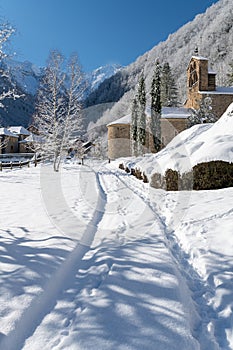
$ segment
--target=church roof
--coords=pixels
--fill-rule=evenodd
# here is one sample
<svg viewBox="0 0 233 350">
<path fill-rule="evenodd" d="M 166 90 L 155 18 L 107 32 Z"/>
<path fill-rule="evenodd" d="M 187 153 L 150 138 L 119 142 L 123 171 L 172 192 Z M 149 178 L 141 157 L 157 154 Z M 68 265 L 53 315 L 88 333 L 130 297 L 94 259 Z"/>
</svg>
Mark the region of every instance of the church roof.
<svg viewBox="0 0 233 350">
<path fill-rule="evenodd" d="M 191 57 L 191 59 L 204 60 L 208 61 L 209 60 L 205 57 L 197 55 L 195 55 Z"/>
<path fill-rule="evenodd" d="M 131 114 L 129 114 L 116 120 L 108 124 L 107 126 L 117 125 L 121 125 L 123 124 L 127 125 L 131 123 Z"/>
<path fill-rule="evenodd" d="M 192 109 L 183 107 L 163 107 L 162 110 L 161 118 L 164 119 L 187 119 L 192 113 Z M 131 114 L 127 114 L 127 115 L 116 120 L 108 124 L 107 126 L 120 125 L 129 125 L 131 122 Z M 146 110 L 146 114 L 149 118 L 150 116 L 150 108 L 147 108 Z"/>
<path fill-rule="evenodd" d="M 229 95 L 233 95 L 233 86 L 229 87 L 216 87 L 216 90 L 214 91 L 199 91 L 200 94 L 211 94 L 213 95 L 218 94 L 222 95 L 220 94 Z"/>
<path fill-rule="evenodd" d="M 187 119 L 192 113 L 192 109 L 183 107 L 163 107 L 162 109 L 162 113 L 161 118 L 164 119 Z"/>
</svg>

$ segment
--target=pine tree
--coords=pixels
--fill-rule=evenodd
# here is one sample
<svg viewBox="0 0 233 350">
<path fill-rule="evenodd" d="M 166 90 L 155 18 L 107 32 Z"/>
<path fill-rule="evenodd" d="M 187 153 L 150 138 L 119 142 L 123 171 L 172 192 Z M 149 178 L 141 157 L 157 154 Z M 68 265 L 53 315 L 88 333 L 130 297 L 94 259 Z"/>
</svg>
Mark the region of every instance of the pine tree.
<svg viewBox="0 0 233 350">
<path fill-rule="evenodd" d="M 233 61 L 228 65 L 230 66 L 230 70 L 227 74 L 227 83 L 229 86 L 233 86 Z"/>
<path fill-rule="evenodd" d="M 178 105 L 177 88 L 170 66 L 168 62 L 165 62 L 162 68 L 161 77 L 161 100 L 162 106 L 172 107 L 176 107 Z"/>
<path fill-rule="evenodd" d="M 136 95 L 133 100 L 132 104 L 131 115 L 131 146 L 132 154 L 133 156 L 137 156 L 138 151 L 138 147 L 137 142 L 138 138 L 137 133 L 138 135 L 138 96 Z"/>
<path fill-rule="evenodd" d="M 139 155 L 143 154 L 143 147 L 145 146 L 146 140 L 146 112 L 145 114 L 146 106 L 146 96 L 145 81 L 144 74 L 142 73 L 139 79 L 138 90 L 138 95 L 137 93 L 138 99 L 138 117 L 137 130 L 138 150 Z"/>
<path fill-rule="evenodd" d="M 158 61 L 157 61 L 151 84 L 151 116 L 150 127 L 150 131 L 153 137 L 153 141 L 155 150 L 159 151 L 161 147 L 161 121 L 160 123 L 161 114 L 161 67 Z"/>
</svg>

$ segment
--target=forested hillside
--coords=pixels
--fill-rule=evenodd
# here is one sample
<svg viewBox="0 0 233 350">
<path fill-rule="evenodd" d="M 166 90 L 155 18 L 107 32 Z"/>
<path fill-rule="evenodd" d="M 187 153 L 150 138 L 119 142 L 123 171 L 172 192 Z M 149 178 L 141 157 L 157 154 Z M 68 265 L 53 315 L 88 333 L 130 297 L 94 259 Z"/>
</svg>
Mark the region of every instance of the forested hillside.
<svg viewBox="0 0 233 350">
<path fill-rule="evenodd" d="M 134 62 L 120 71 L 115 75 L 109 79 L 105 80 L 94 93 L 90 95 L 86 102 L 87 106 L 108 102 L 117 102 L 123 106 L 115 106 L 111 113 L 107 112 L 110 118 L 119 118 L 118 109 L 122 114 L 122 110 L 126 113 L 130 107 L 129 103 L 138 80 L 139 74 L 144 70 L 147 88 L 149 88 L 156 60 L 159 59 L 161 63 L 169 62 L 176 80 L 179 91 L 179 97 L 180 103 L 184 103 L 186 96 L 186 68 L 191 57 L 197 47 L 200 55 L 207 57 L 209 60 L 210 68 L 217 72 L 217 85 L 223 85 L 227 84 L 227 73 L 229 70 L 229 64 L 233 59 L 233 17 L 232 0 L 220 0 L 219 2 L 211 6 L 205 13 L 197 15 L 194 20 L 186 24 L 173 34 L 170 34 L 166 41 L 160 43 L 140 57 Z"/>
</svg>

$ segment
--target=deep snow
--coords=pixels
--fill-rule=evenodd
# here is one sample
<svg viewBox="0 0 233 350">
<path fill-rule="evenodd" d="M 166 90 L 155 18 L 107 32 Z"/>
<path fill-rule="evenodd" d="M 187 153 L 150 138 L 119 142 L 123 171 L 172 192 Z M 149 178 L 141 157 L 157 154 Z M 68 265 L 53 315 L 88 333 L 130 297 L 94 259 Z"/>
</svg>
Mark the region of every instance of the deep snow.
<svg viewBox="0 0 233 350">
<path fill-rule="evenodd" d="M 232 234 L 232 204 L 233 192 L 232 188 L 214 191 L 167 193 L 161 190 L 155 190 L 117 169 L 115 164 L 90 163 L 83 167 L 76 164 L 66 164 L 59 175 L 52 172 L 46 167 L 5 170 L 0 173 L 1 193 L 0 263 L 1 269 L 0 279 L 1 349 L 88 349 L 201 349 L 233 349 L 232 284 L 233 259 Z"/>
</svg>

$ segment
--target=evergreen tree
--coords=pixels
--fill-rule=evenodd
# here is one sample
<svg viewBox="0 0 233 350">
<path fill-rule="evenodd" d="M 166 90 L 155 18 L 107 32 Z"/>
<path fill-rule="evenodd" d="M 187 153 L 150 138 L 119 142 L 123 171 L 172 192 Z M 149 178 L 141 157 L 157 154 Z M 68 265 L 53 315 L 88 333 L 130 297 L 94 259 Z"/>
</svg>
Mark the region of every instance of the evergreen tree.
<svg viewBox="0 0 233 350">
<path fill-rule="evenodd" d="M 233 61 L 228 65 L 230 66 L 230 70 L 227 74 L 227 83 L 229 86 L 233 86 Z"/>
<path fill-rule="evenodd" d="M 133 156 L 137 156 L 138 150 L 137 142 L 138 138 L 137 133 L 138 135 L 138 96 L 136 95 L 133 100 L 131 112 L 131 146 L 132 154 Z"/>
<path fill-rule="evenodd" d="M 138 117 L 137 130 L 138 150 L 139 155 L 143 154 L 143 147 L 145 146 L 146 140 L 146 112 L 145 114 L 146 106 L 146 96 L 145 81 L 144 74 L 142 73 L 139 79 L 138 90 L 138 95 L 137 93 L 138 99 Z"/>
<path fill-rule="evenodd" d="M 160 120 L 161 116 L 161 67 L 158 61 L 157 61 L 151 84 L 151 116 L 150 127 L 150 131 L 153 137 L 153 141 L 155 150 L 159 151 L 161 147 L 161 124 Z"/>
<path fill-rule="evenodd" d="M 176 83 L 171 70 L 170 66 L 168 62 L 167 62 L 163 65 L 161 75 L 161 100 L 162 106 L 172 107 L 176 107 L 178 105 L 177 88 Z"/>
</svg>

